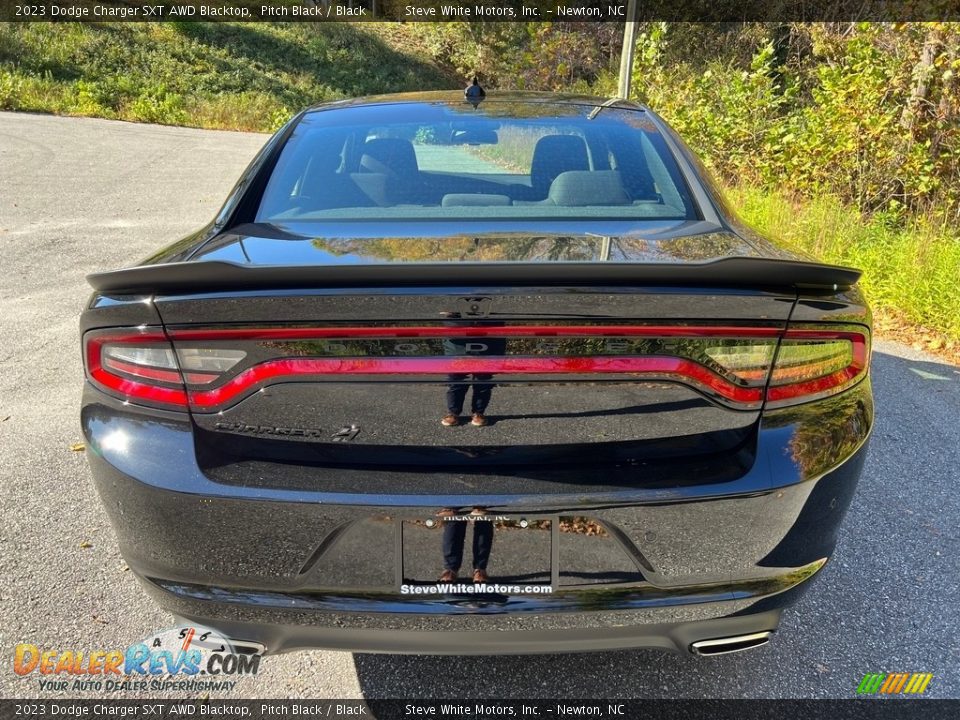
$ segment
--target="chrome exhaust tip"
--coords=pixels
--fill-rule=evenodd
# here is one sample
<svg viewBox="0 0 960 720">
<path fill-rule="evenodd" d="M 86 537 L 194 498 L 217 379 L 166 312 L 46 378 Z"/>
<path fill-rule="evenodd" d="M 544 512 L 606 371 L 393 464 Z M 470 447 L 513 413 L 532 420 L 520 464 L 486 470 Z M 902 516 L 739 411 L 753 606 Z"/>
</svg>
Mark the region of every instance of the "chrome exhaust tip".
<svg viewBox="0 0 960 720">
<path fill-rule="evenodd" d="M 690 650 L 693 654 L 703 656 L 710 656 L 733 653 L 752 649 L 766 644 L 772 635 L 772 631 L 764 631 L 750 634 L 698 641 L 691 644 Z"/>
</svg>

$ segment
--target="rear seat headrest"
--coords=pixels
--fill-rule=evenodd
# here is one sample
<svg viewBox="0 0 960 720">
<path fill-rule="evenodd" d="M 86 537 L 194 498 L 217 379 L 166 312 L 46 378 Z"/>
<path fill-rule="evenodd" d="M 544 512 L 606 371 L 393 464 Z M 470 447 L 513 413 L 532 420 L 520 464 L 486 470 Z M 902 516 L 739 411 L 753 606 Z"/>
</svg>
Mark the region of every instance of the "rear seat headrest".
<svg viewBox="0 0 960 720">
<path fill-rule="evenodd" d="M 413 144 L 408 140 L 397 138 L 375 138 L 365 142 L 360 162 L 360 171 L 375 173 L 392 173 L 400 175 L 414 174 L 418 172 L 418 165 Z"/>
<path fill-rule="evenodd" d="M 551 202 L 560 206 L 593 206 L 628 205 L 632 202 L 624 189 L 619 171 L 569 171 L 561 173 L 551 184 L 548 197 Z"/>
</svg>

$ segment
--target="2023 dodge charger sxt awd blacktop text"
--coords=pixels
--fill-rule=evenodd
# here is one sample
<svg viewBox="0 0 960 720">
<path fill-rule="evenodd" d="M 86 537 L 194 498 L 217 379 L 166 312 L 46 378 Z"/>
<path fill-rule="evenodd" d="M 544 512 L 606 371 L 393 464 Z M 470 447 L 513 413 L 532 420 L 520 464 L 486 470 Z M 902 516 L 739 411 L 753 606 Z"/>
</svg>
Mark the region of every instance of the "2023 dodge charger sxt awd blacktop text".
<svg viewBox="0 0 960 720">
<path fill-rule="evenodd" d="M 90 276 L 95 292 L 81 320 L 86 377 L 82 419 L 93 476 L 127 561 L 154 599 L 176 616 L 276 652 L 305 647 L 397 652 L 486 653 L 653 647 L 712 654 L 761 646 L 777 628 L 781 612 L 827 563 L 862 466 L 873 414 L 869 373 L 870 317 L 851 269 L 821 265 L 790 254 L 738 223 L 684 143 L 652 112 L 633 103 L 551 95 L 490 95 L 480 103 L 432 93 L 326 104 L 302 112 L 265 144 L 211 225 L 132 268 Z"/>
</svg>

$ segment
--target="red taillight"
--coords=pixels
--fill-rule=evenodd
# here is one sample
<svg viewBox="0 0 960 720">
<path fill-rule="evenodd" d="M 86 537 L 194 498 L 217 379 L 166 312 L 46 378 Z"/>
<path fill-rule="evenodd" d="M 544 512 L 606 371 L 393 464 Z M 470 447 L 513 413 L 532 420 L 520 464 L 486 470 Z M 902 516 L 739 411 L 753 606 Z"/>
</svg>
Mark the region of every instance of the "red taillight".
<svg viewBox="0 0 960 720">
<path fill-rule="evenodd" d="M 785 330 L 774 326 L 492 325 L 438 326 L 371 327 L 177 329 L 167 334 L 153 327 L 89 332 L 85 337 L 87 373 L 93 383 L 110 394 L 132 403 L 199 412 L 217 412 L 274 383 L 330 379 L 332 375 L 356 379 L 395 376 L 441 382 L 450 374 L 473 373 L 507 376 L 613 376 L 636 381 L 657 380 L 682 382 L 733 408 L 745 410 L 796 404 L 838 393 L 862 379 L 869 362 L 869 334 L 859 326 L 799 326 Z M 438 343 L 447 339 L 503 339 L 496 354 L 448 354 Z M 560 342 L 581 343 L 561 347 Z"/>
<path fill-rule="evenodd" d="M 870 346 L 868 332 L 864 329 L 811 327 L 793 327 L 787 331 L 781 341 L 766 393 L 767 407 L 780 407 L 822 398 L 841 392 L 860 381 L 867 371 L 870 357 Z"/>
<path fill-rule="evenodd" d="M 87 375 L 94 384 L 109 393 L 127 402 L 181 410 L 188 409 L 188 394 L 184 382 L 191 386 L 201 386 L 213 383 L 247 356 L 245 351 L 226 348 L 191 348 L 175 350 L 166 334 L 158 328 L 132 328 L 89 332 L 85 336 L 85 359 Z"/>
<path fill-rule="evenodd" d="M 216 389 L 192 391 L 189 398 L 196 409 L 206 413 L 249 395 L 252 389 L 276 382 L 289 381 L 299 377 L 414 376 L 441 378 L 458 373 L 500 375 L 619 375 L 638 380 L 654 378 L 686 382 L 732 403 L 740 403 L 748 407 L 758 407 L 763 397 L 762 387 L 743 387 L 732 383 L 698 363 L 681 358 L 656 356 L 610 356 L 606 357 L 472 357 L 400 358 L 293 358 L 272 360 L 250 367 Z"/>
<path fill-rule="evenodd" d="M 91 381 L 106 392 L 127 402 L 184 410 L 188 407 L 186 390 L 183 384 L 173 348 L 163 331 L 153 328 L 123 330 L 91 331 L 84 336 L 86 373 Z"/>
<path fill-rule="evenodd" d="M 246 347 L 253 361 L 234 367 L 235 372 L 201 388 L 187 378 L 190 407 L 196 412 L 217 412 L 239 402 L 260 389 L 276 383 L 345 379 L 378 381 L 388 376 L 442 383 L 452 374 L 486 374 L 518 380 L 534 376 L 608 379 L 676 381 L 688 384 L 714 399 L 740 409 L 757 409 L 763 404 L 765 383 L 781 329 L 773 324 L 752 326 L 732 325 L 634 325 L 490 324 L 452 324 L 448 322 L 429 325 L 177 328 L 169 330 L 182 362 L 183 353 L 209 348 Z M 444 344 L 449 340 L 467 342 L 479 349 L 494 341 L 497 351 L 471 350 L 452 355 Z"/>
</svg>

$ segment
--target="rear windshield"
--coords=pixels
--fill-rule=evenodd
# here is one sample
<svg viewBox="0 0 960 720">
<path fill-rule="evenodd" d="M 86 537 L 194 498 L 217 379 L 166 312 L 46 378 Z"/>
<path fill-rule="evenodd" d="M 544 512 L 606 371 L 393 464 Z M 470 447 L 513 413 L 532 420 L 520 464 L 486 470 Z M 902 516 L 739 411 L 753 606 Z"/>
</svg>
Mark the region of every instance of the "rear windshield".
<svg viewBox="0 0 960 720">
<path fill-rule="evenodd" d="M 323 220 L 444 219 L 621 219 L 692 220 L 698 216 L 674 159 L 657 130 L 643 111 L 556 104 L 485 103 L 477 109 L 465 102 L 366 106 L 315 111 L 304 115 L 285 145 L 262 197 L 256 221 L 276 224 Z"/>
</svg>

